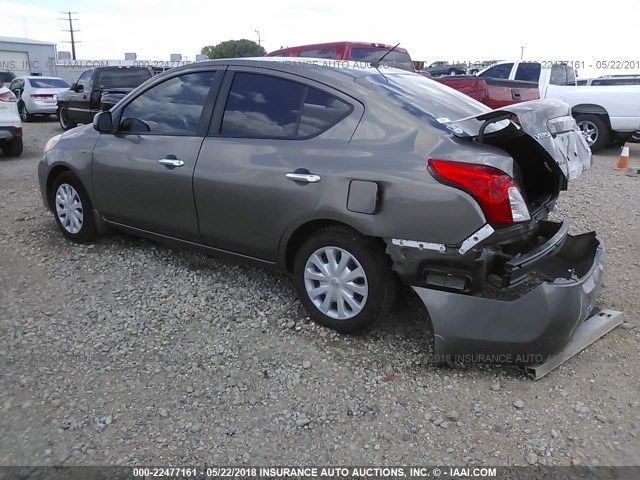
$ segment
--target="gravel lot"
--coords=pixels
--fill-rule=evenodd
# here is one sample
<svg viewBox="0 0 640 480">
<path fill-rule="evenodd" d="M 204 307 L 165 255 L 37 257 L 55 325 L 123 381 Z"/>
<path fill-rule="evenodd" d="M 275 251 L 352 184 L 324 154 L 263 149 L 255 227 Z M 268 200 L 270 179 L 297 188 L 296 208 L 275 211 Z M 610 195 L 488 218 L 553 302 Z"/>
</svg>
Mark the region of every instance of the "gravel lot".
<svg viewBox="0 0 640 480">
<path fill-rule="evenodd" d="M 640 204 L 640 180 L 612 170 L 620 149 L 610 149 L 595 157 L 595 168 L 579 179 L 561 199 L 559 215 L 573 219 L 573 232 L 596 229 L 607 245 L 606 284 L 599 305 L 624 311 L 627 322 L 537 383 L 514 367 L 460 366 L 439 369 L 427 363 L 429 340 L 425 310 L 410 293 L 387 321 L 361 336 L 341 336 L 310 323 L 294 296 L 289 278 L 250 266 L 177 250 L 117 233 L 89 246 L 76 246 L 65 239 L 41 204 L 35 169 L 46 139 L 61 131 L 53 119 L 24 124 L 26 152 L 19 159 L 0 158 L 1 217 L 0 232 L 0 465 L 107 464 L 391 465 L 395 464 L 562 465 L 640 465 L 639 347 L 640 343 L 640 230 L 637 209 Z M 640 164 L 639 144 L 631 152 Z"/>
</svg>

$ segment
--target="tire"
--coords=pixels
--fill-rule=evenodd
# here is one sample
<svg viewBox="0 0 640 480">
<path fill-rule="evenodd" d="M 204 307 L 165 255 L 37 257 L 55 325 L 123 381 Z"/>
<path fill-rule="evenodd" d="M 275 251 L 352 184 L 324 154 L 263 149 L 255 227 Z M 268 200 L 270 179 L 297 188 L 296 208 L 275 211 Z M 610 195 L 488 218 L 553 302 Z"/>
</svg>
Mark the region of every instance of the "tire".
<svg viewBox="0 0 640 480">
<path fill-rule="evenodd" d="M 297 253 L 293 270 L 293 283 L 298 297 L 312 319 L 319 324 L 342 333 L 352 333 L 363 329 L 386 315 L 395 301 L 398 285 L 398 281 L 391 267 L 391 262 L 380 242 L 372 238 L 365 237 L 345 226 L 330 226 L 317 231 L 304 242 Z M 340 267 L 342 259 L 345 263 L 341 269 L 343 273 L 335 273 L 328 258 L 330 254 L 333 258 L 335 266 Z M 316 292 L 314 297 L 309 291 L 318 290 L 320 286 L 328 293 Z M 357 276 L 343 278 L 341 275 L 353 274 Z"/>
<path fill-rule="evenodd" d="M 17 157 L 21 155 L 23 151 L 23 139 L 20 135 L 20 137 L 16 137 L 10 142 L 3 144 L 1 148 L 4 154 L 9 157 Z"/>
<path fill-rule="evenodd" d="M 456 69 L 452 68 L 451 68 L 448 73 L 451 76 L 458 74 L 457 73 Z"/>
<path fill-rule="evenodd" d="M 575 118 L 577 124 L 588 143 L 593 154 L 609 143 L 609 128 L 606 123 L 600 115 L 588 114 L 579 114 L 575 116 Z"/>
<path fill-rule="evenodd" d="M 18 105 L 19 114 L 22 122 L 29 122 L 33 121 L 33 115 L 29 114 L 25 104 L 21 101 Z"/>
<path fill-rule="evenodd" d="M 77 123 L 69 119 L 69 112 L 67 107 L 63 105 L 59 107 L 57 114 L 60 126 L 66 131 L 77 126 Z"/>
<path fill-rule="evenodd" d="M 97 225 L 92 206 L 87 194 L 80 182 L 73 173 L 66 171 L 56 177 L 51 188 L 49 200 L 57 224 L 64 235 L 73 241 L 79 243 L 89 243 L 98 237 Z M 79 208 L 74 206 L 79 202 Z"/>
</svg>

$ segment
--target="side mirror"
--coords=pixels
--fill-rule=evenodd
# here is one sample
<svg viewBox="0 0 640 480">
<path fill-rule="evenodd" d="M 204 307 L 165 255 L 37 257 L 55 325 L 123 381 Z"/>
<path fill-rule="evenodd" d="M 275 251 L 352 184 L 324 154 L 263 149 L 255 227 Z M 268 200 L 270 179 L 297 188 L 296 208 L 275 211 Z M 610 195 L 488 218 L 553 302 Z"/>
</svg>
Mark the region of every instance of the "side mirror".
<svg viewBox="0 0 640 480">
<path fill-rule="evenodd" d="M 112 117 L 110 111 L 103 111 L 97 113 L 94 117 L 93 122 L 93 126 L 95 130 L 101 133 L 111 133 L 113 129 L 113 122 Z"/>
<path fill-rule="evenodd" d="M 77 82 L 76 84 L 75 82 L 70 85 L 69 89 L 73 91 L 77 91 Z"/>
</svg>

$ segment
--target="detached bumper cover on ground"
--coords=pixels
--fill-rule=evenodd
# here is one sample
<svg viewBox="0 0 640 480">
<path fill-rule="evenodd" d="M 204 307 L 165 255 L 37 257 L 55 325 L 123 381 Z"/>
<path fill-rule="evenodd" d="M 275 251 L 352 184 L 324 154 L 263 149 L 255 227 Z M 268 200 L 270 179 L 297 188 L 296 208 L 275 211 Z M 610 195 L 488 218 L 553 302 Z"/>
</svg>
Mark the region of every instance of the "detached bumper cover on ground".
<svg viewBox="0 0 640 480">
<path fill-rule="evenodd" d="M 493 363 L 513 363 L 523 365 L 540 364 L 559 352 L 568 344 L 574 335 L 592 313 L 601 285 L 604 262 L 604 246 L 592 232 L 576 236 L 569 236 L 556 255 L 538 264 L 533 270 L 547 280 L 515 301 L 502 301 L 476 296 L 459 294 L 419 287 L 413 287 L 428 308 L 434 331 L 435 360 L 439 362 L 474 361 Z M 621 319 L 603 334 L 620 323 Z M 568 269 L 571 277 L 566 279 Z"/>
</svg>

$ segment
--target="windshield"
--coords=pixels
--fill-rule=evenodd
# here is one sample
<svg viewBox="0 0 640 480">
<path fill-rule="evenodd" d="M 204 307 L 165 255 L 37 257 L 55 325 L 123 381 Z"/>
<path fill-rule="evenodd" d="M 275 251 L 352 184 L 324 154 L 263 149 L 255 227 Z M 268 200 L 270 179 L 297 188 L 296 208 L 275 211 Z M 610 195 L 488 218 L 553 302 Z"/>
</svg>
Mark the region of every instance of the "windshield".
<svg viewBox="0 0 640 480">
<path fill-rule="evenodd" d="M 30 85 L 35 88 L 69 88 L 70 85 L 65 81 L 59 78 L 40 78 L 36 79 L 32 78 L 29 81 Z"/>
<path fill-rule="evenodd" d="M 101 88 L 133 88 L 138 86 L 151 77 L 150 71 L 145 68 L 123 68 L 121 69 L 104 70 L 99 72 L 97 82 L 97 86 Z"/>
<path fill-rule="evenodd" d="M 455 121 L 471 117 L 478 116 L 491 111 L 488 107 L 461 93 L 423 76 L 415 74 L 375 74 L 358 78 L 356 81 L 366 88 L 376 93 L 409 113 L 420 120 L 444 130 L 449 130 L 458 135 L 465 136 L 476 136 L 483 122 L 475 119 L 459 122 Z M 487 134 L 507 127 L 511 123 L 507 120 L 490 124 L 486 129 Z"/>
<path fill-rule="evenodd" d="M 385 56 L 380 65 L 386 68 L 392 67 L 413 72 L 414 70 L 412 61 L 408 53 L 393 51 Z M 378 60 L 389 51 L 381 48 L 353 48 L 351 51 L 351 60 L 362 62 L 370 62 Z"/>
</svg>

